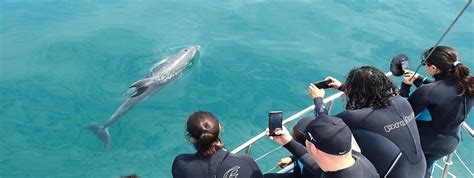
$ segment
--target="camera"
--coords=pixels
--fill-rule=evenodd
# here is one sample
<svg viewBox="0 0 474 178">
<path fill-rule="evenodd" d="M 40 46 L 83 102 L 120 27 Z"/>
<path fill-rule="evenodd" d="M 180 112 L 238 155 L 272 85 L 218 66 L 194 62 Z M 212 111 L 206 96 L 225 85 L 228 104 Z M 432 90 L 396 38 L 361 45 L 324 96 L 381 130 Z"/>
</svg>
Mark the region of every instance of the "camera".
<svg viewBox="0 0 474 178">
<path fill-rule="evenodd" d="M 405 72 L 409 67 L 409 59 L 407 55 L 402 53 L 401 54 L 397 54 L 397 55 L 393 57 L 390 63 L 390 70 L 394 76 L 400 76 L 404 74 Z"/>
</svg>

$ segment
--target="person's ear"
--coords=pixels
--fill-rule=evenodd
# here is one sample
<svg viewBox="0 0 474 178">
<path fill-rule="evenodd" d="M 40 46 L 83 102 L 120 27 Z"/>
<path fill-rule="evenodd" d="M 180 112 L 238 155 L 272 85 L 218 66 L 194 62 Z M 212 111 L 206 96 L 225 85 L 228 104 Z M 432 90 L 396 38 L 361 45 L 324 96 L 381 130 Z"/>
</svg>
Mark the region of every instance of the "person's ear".
<svg viewBox="0 0 474 178">
<path fill-rule="evenodd" d="M 224 129 L 223 124 L 222 126 L 219 122 L 219 134 L 222 133 L 223 133 Z"/>
<path fill-rule="evenodd" d="M 189 137 L 189 142 L 193 144 L 197 143 L 196 142 L 196 139 L 195 139 L 191 137 L 190 139 Z"/>
<path fill-rule="evenodd" d="M 433 65 L 429 66 L 431 67 L 432 71 L 434 71 L 434 74 L 439 74 L 441 72 L 439 68 L 437 66 Z"/>
<path fill-rule="evenodd" d="M 317 151 L 318 151 L 314 145 L 315 144 L 313 144 L 307 140 L 306 139 L 305 144 L 306 148 L 309 153 L 313 155 L 314 154 L 318 154 Z"/>
</svg>

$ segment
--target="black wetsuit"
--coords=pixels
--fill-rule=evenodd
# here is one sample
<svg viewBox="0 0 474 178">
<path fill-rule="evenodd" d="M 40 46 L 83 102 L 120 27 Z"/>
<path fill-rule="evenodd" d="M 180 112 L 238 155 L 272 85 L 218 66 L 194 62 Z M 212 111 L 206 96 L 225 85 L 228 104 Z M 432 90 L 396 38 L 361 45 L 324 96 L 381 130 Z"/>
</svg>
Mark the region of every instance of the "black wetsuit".
<svg viewBox="0 0 474 178">
<path fill-rule="evenodd" d="M 376 170 L 372 164 L 361 154 L 355 151 L 352 151 L 352 155 L 355 160 L 354 165 L 345 169 L 334 172 L 322 172 L 319 167 L 306 150 L 305 147 L 294 140 L 292 140 L 283 146 L 286 148 L 301 161 L 305 168 L 306 168 L 310 171 L 315 175 L 320 175 L 321 173 L 321 178 L 378 178 L 379 176 Z"/>
<path fill-rule="evenodd" d="M 402 154 L 398 162 L 388 176 L 389 177 L 407 177 L 420 178 L 424 176 L 426 167 L 420 141 L 420 139 L 414 118 L 414 115 L 409 103 L 402 96 L 394 96 L 390 98 L 392 104 L 388 108 L 374 109 L 372 107 L 352 110 L 345 110 L 335 116 L 341 118 L 353 131 L 354 129 L 365 130 L 383 136 L 395 144 L 401 150 Z M 323 112 L 321 108 L 322 106 L 322 98 L 316 98 L 314 101 L 316 111 Z M 373 157 L 369 151 L 360 150 L 368 157 Z M 377 155 L 376 158 L 384 160 L 387 159 L 384 155 Z M 356 139 L 365 139 L 360 137 Z M 394 160 L 386 160 L 390 162 Z"/>
<path fill-rule="evenodd" d="M 184 154 L 178 155 L 175 159 L 173 163 L 172 169 L 172 173 L 174 178 L 215 178 L 215 177 L 222 178 L 227 178 L 240 177 L 257 178 L 261 178 L 262 174 L 258 166 L 254 160 L 250 157 L 246 155 L 236 155 L 228 152 L 222 149 L 221 149 L 211 156 L 205 156 L 199 153 L 191 154 Z"/>
<path fill-rule="evenodd" d="M 457 88 L 454 83 L 449 80 L 443 80 L 442 77 L 435 75 L 435 80 L 424 80 L 426 77 L 419 76 L 414 83 L 418 88 L 409 96 L 411 84 L 409 85 L 402 83 L 400 91 L 400 95 L 407 97 L 411 105 L 416 116 L 418 117 L 416 121 L 420 135 L 422 147 L 427 161 L 427 177 L 431 172 L 431 165 L 438 159 L 453 152 L 459 143 L 460 139 L 460 124 L 465 120 L 465 115 L 469 112 L 473 105 L 474 101 L 473 97 L 458 96 Z"/>
</svg>

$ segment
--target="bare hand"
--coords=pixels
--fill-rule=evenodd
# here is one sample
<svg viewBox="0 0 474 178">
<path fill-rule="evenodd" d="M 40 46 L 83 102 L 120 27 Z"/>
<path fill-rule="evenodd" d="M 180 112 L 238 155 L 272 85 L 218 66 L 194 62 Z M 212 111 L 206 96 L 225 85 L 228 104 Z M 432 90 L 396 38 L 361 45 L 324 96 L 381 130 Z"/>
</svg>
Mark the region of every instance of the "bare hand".
<svg viewBox="0 0 474 178">
<path fill-rule="evenodd" d="M 281 158 L 280 162 L 277 163 L 276 166 L 283 167 L 288 165 L 292 163 L 292 159 L 289 157 L 283 157 L 285 158 Z"/>
<path fill-rule="evenodd" d="M 308 93 L 311 98 L 314 99 L 318 97 L 324 97 L 325 93 L 324 89 L 320 89 L 315 86 L 315 85 L 311 83 L 308 88 Z"/>
<path fill-rule="evenodd" d="M 273 140 L 280 145 L 284 145 L 291 141 L 293 138 L 289 133 L 287 129 L 284 127 L 283 126 L 282 130 L 279 130 L 274 133 L 277 135 L 273 136 L 269 136 L 270 139 Z M 266 132 L 266 134 L 269 135 L 269 130 L 267 127 Z"/>
<path fill-rule="evenodd" d="M 419 75 L 418 73 L 414 74 L 414 72 L 410 71 L 409 71 L 404 74 L 403 83 L 407 84 L 408 85 L 412 85 L 415 80 L 416 80 Z"/>
<path fill-rule="evenodd" d="M 330 82 L 329 85 L 330 86 L 335 89 L 339 89 L 342 84 L 340 81 L 335 78 L 334 78 L 330 76 L 326 77 L 325 80 L 329 80 L 328 79 L 332 80 L 331 84 Z"/>
</svg>

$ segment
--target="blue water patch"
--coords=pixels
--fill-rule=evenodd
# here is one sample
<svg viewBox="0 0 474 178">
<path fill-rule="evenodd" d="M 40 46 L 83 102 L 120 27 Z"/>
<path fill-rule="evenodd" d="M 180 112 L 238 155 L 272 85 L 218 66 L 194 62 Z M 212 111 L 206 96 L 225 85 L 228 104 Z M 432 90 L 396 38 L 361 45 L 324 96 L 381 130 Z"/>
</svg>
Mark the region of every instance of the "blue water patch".
<svg viewBox="0 0 474 178">
<path fill-rule="evenodd" d="M 212 1 L 198 2 L 138 1 L 68 2 L 64 1 L 32 2 L 0 1 L 0 136 L 0 177 L 114 177 L 135 173 L 143 177 L 170 177 L 171 164 L 176 154 L 193 152 L 194 148 L 184 137 L 184 121 L 193 111 L 204 110 L 213 112 L 224 126 L 223 140 L 227 148 L 231 150 L 262 131 L 267 125 L 267 111 L 282 110 L 286 118 L 313 103 L 306 93 L 309 83 L 321 80 L 329 75 L 342 80 L 350 69 L 363 65 L 373 65 L 388 72 L 388 62 L 396 53 L 405 52 L 416 65 L 421 53 L 435 43 L 463 6 L 463 1 L 443 0 L 435 3 L 394 1 L 315 1 L 279 2 L 263 0 L 251 1 Z M 199 55 L 188 70 L 161 91 L 135 107 L 110 128 L 111 146 L 106 152 L 99 140 L 84 127 L 90 124 L 103 124 L 122 103 L 129 87 L 133 82 L 146 76 L 152 66 L 182 47 L 194 44 L 201 45 Z M 464 64 L 474 67 L 474 43 L 474 9 L 470 8 L 442 43 L 456 48 Z M 270 169 L 286 152 L 257 162 L 263 171 Z M 472 142 L 462 143 L 458 151 L 465 157 L 472 157 Z M 277 145 L 268 141 L 269 148 L 253 148 L 252 156 L 257 157 Z M 337 101 L 333 113 L 343 110 L 343 101 Z M 468 176 L 455 167 L 459 177 Z M 473 124 L 472 113 L 466 121 Z M 329 96 L 337 91 L 326 91 Z"/>
<path fill-rule="evenodd" d="M 428 109 L 423 109 L 425 110 L 421 110 L 423 111 L 421 112 L 416 116 L 416 120 L 423 121 L 432 121 L 432 118 L 430 112 L 429 113 Z"/>
</svg>

